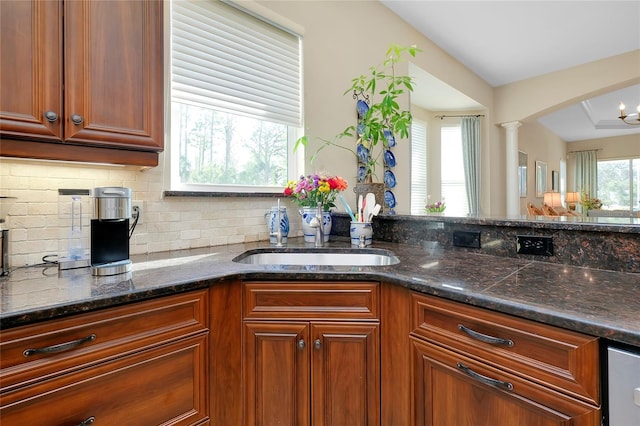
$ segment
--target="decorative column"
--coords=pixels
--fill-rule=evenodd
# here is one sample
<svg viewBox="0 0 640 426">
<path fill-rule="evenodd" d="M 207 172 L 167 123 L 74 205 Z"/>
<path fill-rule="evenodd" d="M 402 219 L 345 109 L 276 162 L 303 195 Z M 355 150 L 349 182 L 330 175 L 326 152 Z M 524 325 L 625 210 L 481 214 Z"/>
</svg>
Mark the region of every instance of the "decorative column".
<svg viewBox="0 0 640 426">
<path fill-rule="evenodd" d="M 517 121 L 501 124 L 506 130 L 506 170 L 505 174 L 506 184 L 506 207 L 507 217 L 516 217 L 520 215 L 520 201 L 518 179 L 518 167 L 519 163 L 518 144 L 518 128 L 522 123 Z"/>
</svg>

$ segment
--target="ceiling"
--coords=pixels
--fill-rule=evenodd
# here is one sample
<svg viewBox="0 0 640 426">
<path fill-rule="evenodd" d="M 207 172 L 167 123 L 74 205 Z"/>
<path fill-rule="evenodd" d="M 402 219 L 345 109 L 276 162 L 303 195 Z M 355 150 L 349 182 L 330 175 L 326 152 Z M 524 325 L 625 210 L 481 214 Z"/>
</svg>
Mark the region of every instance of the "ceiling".
<svg viewBox="0 0 640 426">
<path fill-rule="evenodd" d="M 592 1 L 588 0 L 560 1 L 458 1 L 380 0 L 390 9 L 440 47 L 469 68 L 494 87 L 583 64 L 635 50 L 640 49 L 640 1 Z M 622 100 L 627 106 L 627 114 L 633 113 L 640 102 L 640 84 L 589 99 L 542 117 L 538 120 L 565 141 L 572 141 L 640 133 L 640 126 L 628 126 L 618 120 L 618 105 Z M 409 71 L 415 79 L 416 87 L 428 87 L 428 90 L 414 93 L 411 101 L 424 108 L 441 111 L 452 110 L 477 110 L 481 105 L 415 66 Z"/>
</svg>

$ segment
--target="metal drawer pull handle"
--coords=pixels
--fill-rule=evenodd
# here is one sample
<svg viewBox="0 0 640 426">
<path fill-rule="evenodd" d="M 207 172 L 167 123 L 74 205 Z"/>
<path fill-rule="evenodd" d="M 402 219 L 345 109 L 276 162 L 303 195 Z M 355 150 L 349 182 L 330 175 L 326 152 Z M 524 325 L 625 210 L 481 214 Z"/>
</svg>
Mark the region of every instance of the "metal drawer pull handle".
<svg viewBox="0 0 640 426">
<path fill-rule="evenodd" d="M 316 339 L 314 342 L 314 346 L 316 350 L 319 350 L 321 347 L 321 341 L 320 339 Z"/>
<path fill-rule="evenodd" d="M 474 371 L 470 368 L 459 362 L 457 364 L 457 368 L 461 370 L 465 373 L 472 378 L 477 380 L 485 384 L 492 386 L 509 391 L 513 391 L 513 384 L 509 382 L 497 380 L 480 374 Z"/>
<path fill-rule="evenodd" d="M 93 424 L 95 421 L 96 420 L 94 416 L 92 416 L 79 423 L 78 426 L 85 426 Z"/>
<path fill-rule="evenodd" d="M 477 340 L 487 343 L 495 345 L 504 345 L 510 347 L 514 346 L 513 340 L 500 338 L 495 337 L 480 333 L 468 328 L 461 324 L 458 324 L 458 329 L 462 331 L 471 337 Z"/>
<path fill-rule="evenodd" d="M 42 348 L 30 349 L 26 349 L 23 353 L 24 357 L 27 357 L 38 354 L 44 354 L 55 353 L 65 351 L 76 347 L 88 342 L 94 341 L 96 337 L 95 333 L 88 336 L 74 341 L 49 346 Z"/>
<path fill-rule="evenodd" d="M 297 344 L 298 348 L 300 349 L 304 349 L 306 347 L 306 343 L 304 339 L 300 339 Z"/>
</svg>

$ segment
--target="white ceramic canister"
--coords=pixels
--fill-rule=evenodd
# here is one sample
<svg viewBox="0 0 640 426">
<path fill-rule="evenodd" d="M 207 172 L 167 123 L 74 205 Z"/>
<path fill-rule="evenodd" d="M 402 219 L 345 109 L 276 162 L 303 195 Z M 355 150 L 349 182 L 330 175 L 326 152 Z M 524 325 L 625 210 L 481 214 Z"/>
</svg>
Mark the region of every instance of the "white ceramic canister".
<svg viewBox="0 0 640 426">
<path fill-rule="evenodd" d="M 275 244 L 277 243 L 277 237 L 276 237 L 278 217 L 278 206 L 273 206 L 268 213 L 264 214 L 267 220 L 267 224 L 268 230 L 270 236 L 269 239 L 270 243 Z M 280 228 L 282 235 L 282 239 L 281 241 L 283 244 L 287 242 L 287 238 L 289 231 L 289 221 L 287 213 L 286 207 L 282 206 L 280 208 Z"/>
<path fill-rule="evenodd" d="M 311 227 L 310 224 L 311 220 L 317 215 L 317 208 L 305 207 L 298 211 L 302 218 L 302 227 L 304 239 L 305 242 L 315 242 L 316 228 Z M 330 211 L 323 211 L 322 215 L 323 223 L 323 229 L 324 235 L 323 242 L 328 242 L 332 227 L 332 217 Z"/>
<path fill-rule="evenodd" d="M 352 246 L 359 246 L 361 236 L 364 236 L 365 242 L 365 246 L 369 246 L 372 244 L 372 240 L 373 230 L 371 222 L 354 222 L 352 221 L 350 225 L 350 237 Z"/>
</svg>

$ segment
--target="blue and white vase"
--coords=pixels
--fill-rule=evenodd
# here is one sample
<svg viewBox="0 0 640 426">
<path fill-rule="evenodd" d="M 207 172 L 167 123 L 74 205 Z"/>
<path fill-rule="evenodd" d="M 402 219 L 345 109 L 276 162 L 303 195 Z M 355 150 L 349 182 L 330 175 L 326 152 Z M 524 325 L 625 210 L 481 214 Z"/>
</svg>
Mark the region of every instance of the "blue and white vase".
<svg viewBox="0 0 640 426">
<path fill-rule="evenodd" d="M 363 237 L 365 246 L 371 246 L 372 242 L 373 229 L 371 222 L 356 222 L 352 221 L 350 224 L 350 238 L 352 246 L 360 246 L 360 238 Z"/>
<path fill-rule="evenodd" d="M 269 235 L 269 239 L 270 243 L 275 244 L 277 243 L 277 237 L 276 237 L 278 217 L 278 207 L 274 206 L 270 210 L 265 216 L 268 215 L 267 220 L 267 224 Z M 280 207 L 280 228 L 282 236 L 282 242 L 283 244 L 287 242 L 287 237 L 290 229 L 288 216 L 287 214 L 286 207 Z"/>
<path fill-rule="evenodd" d="M 315 243 L 316 229 L 310 226 L 311 220 L 317 215 L 317 208 L 307 208 L 305 207 L 298 211 L 302 217 L 302 227 L 304 239 L 305 242 Z M 323 242 L 328 242 L 332 226 L 332 219 L 330 211 L 323 211 L 322 217 L 323 221 L 323 228 L 324 234 Z"/>
</svg>

